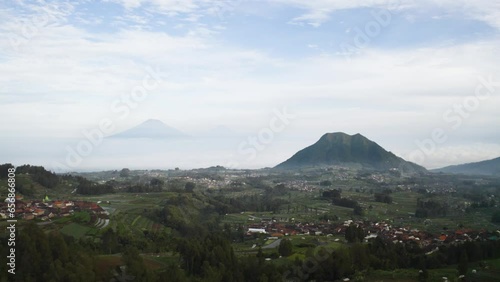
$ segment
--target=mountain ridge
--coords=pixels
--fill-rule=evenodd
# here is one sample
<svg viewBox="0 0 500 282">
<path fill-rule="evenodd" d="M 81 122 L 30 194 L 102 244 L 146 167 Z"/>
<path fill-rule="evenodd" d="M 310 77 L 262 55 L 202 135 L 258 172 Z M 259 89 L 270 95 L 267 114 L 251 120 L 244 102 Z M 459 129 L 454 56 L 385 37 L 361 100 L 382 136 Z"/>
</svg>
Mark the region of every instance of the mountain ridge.
<svg viewBox="0 0 500 282">
<path fill-rule="evenodd" d="M 448 166 L 441 168 L 430 170 L 433 172 L 439 172 L 457 174 L 485 175 L 500 175 L 500 157 L 497 158 L 481 161 L 461 164 Z"/>
</svg>

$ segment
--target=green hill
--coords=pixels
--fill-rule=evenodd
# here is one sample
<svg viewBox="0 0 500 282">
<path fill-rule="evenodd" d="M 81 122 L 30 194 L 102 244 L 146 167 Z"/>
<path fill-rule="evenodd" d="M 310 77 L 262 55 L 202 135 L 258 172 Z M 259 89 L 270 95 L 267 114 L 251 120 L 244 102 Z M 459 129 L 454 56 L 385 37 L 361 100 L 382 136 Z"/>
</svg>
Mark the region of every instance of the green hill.
<svg viewBox="0 0 500 282">
<path fill-rule="evenodd" d="M 287 169 L 331 165 L 359 165 L 365 168 L 379 170 L 398 169 L 405 172 L 425 172 L 426 169 L 413 163 L 406 161 L 387 151 L 376 143 L 368 139 L 360 134 L 350 135 L 344 133 L 338 132 L 336 133 L 328 133 L 324 135 L 314 144 L 298 152 L 286 161 L 278 165 L 276 168 Z"/>
<path fill-rule="evenodd" d="M 482 175 L 500 175 L 500 157 L 494 159 L 483 161 L 459 165 L 455 165 L 437 169 L 431 171 L 435 172 L 440 172 L 458 174 Z"/>
<path fill-rule="evenodd" d="M 67 174 L 63 176 L 47 170 L 43 166 L 23 165 L 16 167 L 15 174 L 15 183 L 16 195 L 20 195 L 32 199 L 36 198 L 41 199 L 47 194 L 52 198 L 64 198 L 74 193 L 81 194 L 97 194 L 112 193 L 114 188 L 109 185 L 97 183 L 86 179 L 80 176 L 74 176 Z M 0 164 L 0 194 L 7 194 L 8 188 L 8 169 L 14 166 L 9 163 L 4 164 Z"/>
</svg>

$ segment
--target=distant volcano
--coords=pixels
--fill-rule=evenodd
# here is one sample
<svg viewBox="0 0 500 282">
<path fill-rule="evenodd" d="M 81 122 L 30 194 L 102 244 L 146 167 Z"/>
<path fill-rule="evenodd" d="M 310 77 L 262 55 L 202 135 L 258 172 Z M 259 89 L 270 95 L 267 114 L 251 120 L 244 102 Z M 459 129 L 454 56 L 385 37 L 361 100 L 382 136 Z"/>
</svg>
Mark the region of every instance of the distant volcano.
<svg viewBox="0 0 500 282">
<path fill-rule="evenodd" d="M 328 133 L 324 135 L 314 144 L 298 152 L 286 161 L 278 165 L 276 168 L 286 169 L 295 168 L 316 166 L 341 165 L 356 164 L 365 167 L 379 170 L 398 169 L 409 172 L 425 172 L 426 169 L 416 164 L 406 161 L 387 151 L 376 143 L 368 139 L 360 134 L 350 135 L 344 133 L 338 132 L 336 133 Z"/>
<path fill-rule="evenodd" d="M 168 126 L 159 120 L 154 119 L 150 119 L 130 129 L 114 135 L 108 137 L 111 138 L 144 138 L 155 139 L 178 138 L 184 138 L 189 136 L 174 128 Z"/>
</svg>

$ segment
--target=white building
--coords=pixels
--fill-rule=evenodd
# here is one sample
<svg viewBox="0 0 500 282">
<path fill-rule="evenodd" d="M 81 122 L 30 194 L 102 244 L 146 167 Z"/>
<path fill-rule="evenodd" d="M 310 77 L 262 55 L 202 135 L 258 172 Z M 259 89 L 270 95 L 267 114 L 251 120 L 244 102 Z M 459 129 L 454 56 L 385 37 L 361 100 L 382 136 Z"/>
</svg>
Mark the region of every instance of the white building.
<svg viewBox="0 0 500 282">
<path fill-rule="evenodd" d="M 265 229 L 249 228 L 248 231 L 250 233 L 257 233 L 266 234 L 267 232 L 266 233 Z"/>
</svg>

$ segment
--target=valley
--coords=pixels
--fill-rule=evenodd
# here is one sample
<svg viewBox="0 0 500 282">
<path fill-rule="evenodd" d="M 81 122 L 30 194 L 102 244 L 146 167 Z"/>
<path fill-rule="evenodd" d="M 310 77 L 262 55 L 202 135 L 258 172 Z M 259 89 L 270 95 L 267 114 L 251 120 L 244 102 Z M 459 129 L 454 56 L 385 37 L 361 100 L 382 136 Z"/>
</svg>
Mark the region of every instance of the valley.
<svg viewBox="0 0 500 282">
<path fill-rule="evenodd" d="M 460 176 L 441 173 L 407 173 L 396 170 L 383 171 L 356 169 L 335 165 L 284 171 L 277 169 L 237 170 L 218 167 L 190 170 L 123 170 L 55 175 L 57 185 L 44 187 L 34 179 L 44 179 L 40 175 L 52 175 L 38 167 L 20 168 L 30 171 L 21 176 L 26 186 L 34 187 L 30 196 L 26 196 L 16 204 L 29 202 L 26 198 L 40 199 L 33 202 L 41 205 L 43 197 L 50 198 L 49 206 L 71 205 L 78 206 L 87 205 L 90 209 L 72 210 L 57 209 L 62 215 L 48 218 L 38 217 L 27 219 L 25 214 L 21 215 L 21 227 L 33 223 L 46 232 L 56 232 L 100 249 L 96 254 L 97 266 L 105 272 L 98 275 L 113 275 L 103 270 L 113 265 L 120 265 L 121 250 L 127 246 L 135 246 L 150 273 L 160 273 L 166 268 L 183 261 L 183 253 L 178 251 L 179 238 L 203 238 L 214 232 L 227 240 L 237 259 L 262 256 L 265 265 L 289 268 L 296 262 L 314 258 L 314 253 L 321 250 L 340 251 L 344 252 L 360 246 L 372 246 L 376 240 L 390 246 L 414 246 L 414 259 L 423 256 L 427 261 L 430 278 L 436 273 L 443 262 L 433 265 L 431 258 L 452 247 L 474 244 L 498 246 L 500 223 L 493 218 L 500 212 L 500 177 L 464 175 Z M 398 274 L 410 281 L 418 279 L 418 269 Z M 375 267 L 369 276 L 384 277 L 384 267 Z M 360 229 L 361 235 L 354 238 L 347 235 L 354 226 Z M 347 269 L 343 278 L 361 275 L 359 271 Z M 459 276 L 450 265 L 449 279 L 455 279 Z M 85 185 L 103 187 L 108 190 L 88 190 Z M 487 258 L 479 256 L 471 261 L 472 266 Z M 484 268 L 478 272 L 487 277 L 492 271 Z M 291 243 L 288 251 L 282 251 L 284 241 Z M 409 269 L 415 269 L 415 262 L 407 261 Z"/>
</svg>

